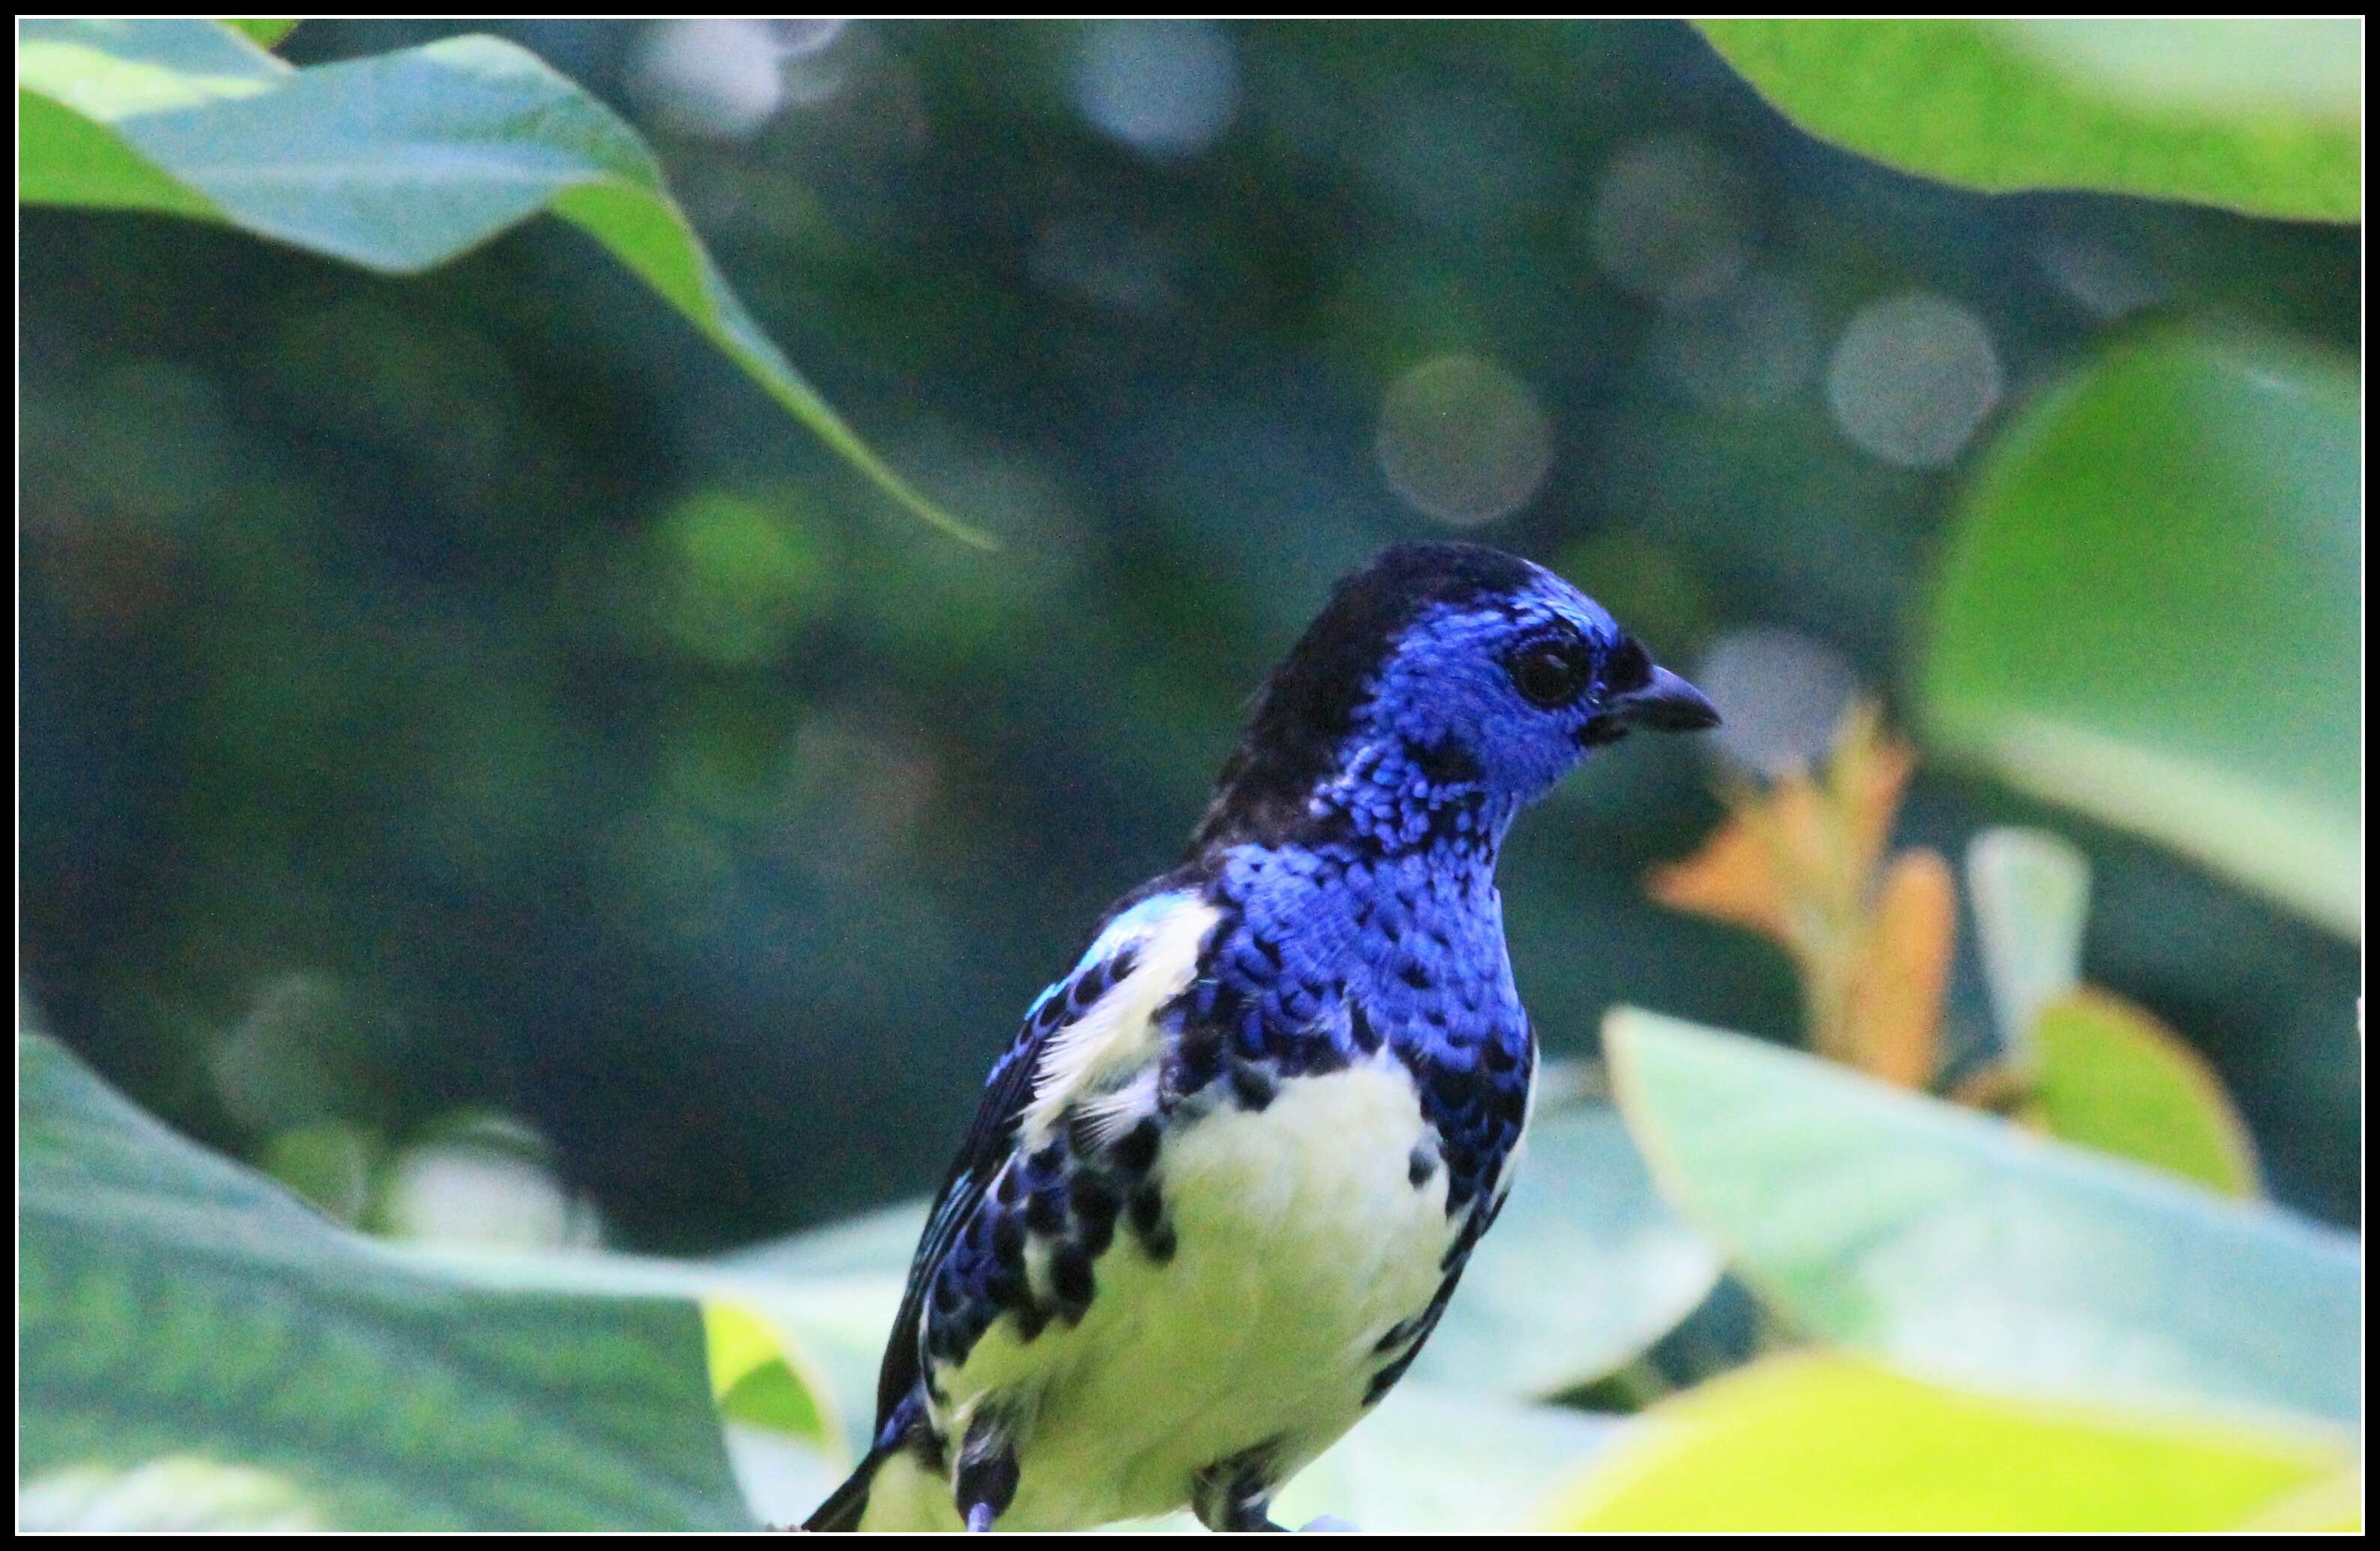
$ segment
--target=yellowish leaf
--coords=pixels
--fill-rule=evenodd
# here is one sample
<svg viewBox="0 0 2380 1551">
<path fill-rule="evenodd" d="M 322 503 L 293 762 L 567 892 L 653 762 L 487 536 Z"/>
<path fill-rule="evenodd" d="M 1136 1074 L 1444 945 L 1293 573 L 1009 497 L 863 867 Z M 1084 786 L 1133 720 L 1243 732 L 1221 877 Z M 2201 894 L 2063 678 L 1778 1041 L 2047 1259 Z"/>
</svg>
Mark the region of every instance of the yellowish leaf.
<svg viewBox="0 0 2380 1551">
<path fill-rule="evenodd" d="M 2364 1526 L 2363 1501 L 2364 1472 L 2356 1468 L 2345 1470 L 2282 1498 L 2255 1514 L 2240 1526 L 2242 1530 L 2278 1533 L 2362 1533 Z"/>
<path fill-rule="evenodd" d="M 1568 1532 L 1825 1533 L 2207 1531 L 2231 1528 L 2350 1467 L 2344 1445 L 2325 1438 L 2189 1419 L 2057 1405 L 1946 1388 L 1840 1356 L 1803 1353 L 1760 1362 L 1653 1406 L 1628 1437 L 1556 1500 L 1545 1527 Z"/>
</svg>

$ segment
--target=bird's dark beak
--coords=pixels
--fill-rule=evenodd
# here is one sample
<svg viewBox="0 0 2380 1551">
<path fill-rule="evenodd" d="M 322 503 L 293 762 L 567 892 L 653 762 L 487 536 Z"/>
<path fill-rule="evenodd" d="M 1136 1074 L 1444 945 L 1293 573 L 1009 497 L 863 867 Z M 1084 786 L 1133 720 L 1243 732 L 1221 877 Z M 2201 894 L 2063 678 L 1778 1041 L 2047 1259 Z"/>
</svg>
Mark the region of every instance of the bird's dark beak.
<svg viewBox="0 0 2380 1551">
<path fill-rule="evenodd" d="M 1595 748 L 1619 740 L 1636 728 L 1663 732 L 1682 732 L 1705 729 L 1717 725 L 1721 719 L 1710 700 L 1680 675 L 1645 661 L 1639 656 L 1646 675 L 1639 686 L 1613 694 L 1599 712 L 1580 728 L 1576 737 L 1582 748 Z"/>
<path fill-rule="evenodd" d="M 1664 668 L 1653 666 L 1648 682 L 1641 688 L 1615 697 L 1605 713 L 1626 725 L 1661 732 L 1692 732 L 1718 725 L 1721 716 L 1709 699 L 1685 679 Z"/>
</svg>

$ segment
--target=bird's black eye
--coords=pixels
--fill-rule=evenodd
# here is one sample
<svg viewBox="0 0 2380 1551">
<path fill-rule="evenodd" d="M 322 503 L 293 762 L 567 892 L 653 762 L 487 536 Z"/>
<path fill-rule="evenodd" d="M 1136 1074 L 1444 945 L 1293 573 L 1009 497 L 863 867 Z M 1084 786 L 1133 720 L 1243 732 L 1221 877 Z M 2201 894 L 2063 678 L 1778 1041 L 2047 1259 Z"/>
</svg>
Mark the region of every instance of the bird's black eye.
<svg viewBox="0 0 2380 1551">
<path fill-rule="evenodd" d="M 1542 640 L 1522 647 L 1507 664 L 1512 680 L 1524 697 L 1542 708 L 1554 709 L 1574 701 L 1591 678 L 1591 663 L 1582 645 L 1564 640 Z"/>
</svg>

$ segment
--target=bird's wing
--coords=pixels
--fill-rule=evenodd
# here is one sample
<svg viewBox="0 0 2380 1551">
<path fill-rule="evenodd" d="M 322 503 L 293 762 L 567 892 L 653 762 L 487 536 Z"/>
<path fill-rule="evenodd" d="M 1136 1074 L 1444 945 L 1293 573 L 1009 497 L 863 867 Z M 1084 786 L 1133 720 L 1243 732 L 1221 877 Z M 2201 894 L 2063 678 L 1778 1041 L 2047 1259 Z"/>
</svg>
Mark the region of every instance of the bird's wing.
<svg viewBox="0 0 2380 1551">
<path fill-rule="evenodd" d="M 1014 1041 L 993 1065 L 971 1127 L 941 1187 L 911 1266 L 900 1307 L 880 1372 L 876 1441 L 920 1376 L 920 1321 L 934 1273 L 1013 1150 L 1016 1136 L 1044 1112 L 1062 1109 L 1068 1096 L 1091 1086 L 1148 1053 L 1153 1013 L 1186 985 L 1216 911 L 1189 888 L 1150 894 L 1112 914 L 1075 969 L 1036 999 Z"/>
</svg>

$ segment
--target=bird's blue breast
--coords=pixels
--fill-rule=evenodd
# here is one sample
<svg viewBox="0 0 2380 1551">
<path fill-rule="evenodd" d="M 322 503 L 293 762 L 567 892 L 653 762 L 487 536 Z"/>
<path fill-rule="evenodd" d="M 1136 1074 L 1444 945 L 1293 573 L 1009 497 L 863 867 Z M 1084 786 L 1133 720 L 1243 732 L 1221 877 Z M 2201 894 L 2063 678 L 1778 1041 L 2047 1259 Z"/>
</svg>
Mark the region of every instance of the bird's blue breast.
<svg viewBox="0 0 2380 1551">
<path fill-rule="evenodd" d="M 1498 898 L 1487 869 L 1436 849 L 1386 854 L 1357 840 L 1310 848 L 1242 850 L 1230 855 L 1208 891 L 1223 915 L 1213 951 L 1188 1000 L 1178 1048 L 1184 1092 L 1219 1080 L 1260 1092 L 1263 1079 L 1339 1067 L 1384 1048 L 1409 1067 L 1450 1176 L 1449 1211 L 1463 1211 L 1500 1176 L 1524 1123 L 1533 1061 L 1531 1035 L 1512 978 Z"/>
<path fill-rule="evenodd" d="M 1039 999 L 993 1079 L 1038 1080 L 1041 1126 L 1021 1125 L 1009 1155 L 931 1272 L 921 1334 L 928 1370 L 957 1364 L 1002 1315 L 1027 1342 L 1052 1323 L 1075 1323 L 1098 1295 L 1101 1260 L 1123 1248 L 1160 1264 L 1173 1255 L 1177 1236 L 1157 1163 L 1170 1143 L 1216 1112 L 1264 1111 L 1288 1083 L 1390 1059 L 1410 1072 L 1424 1128 L 1404 1166 L 1414 1190 L 1439 1190 L 1466 1251 L 1485 1222 L 1524 1125 L 1534 1052 L 1503 946 L 1500 903 L 1485 866 L 1452 865 L 1441 852 L 1386 853 L 1356 838 L 1318 847 L 1232 849 L 1183 888 L 1143 902 L 1111 921 L 1075 971 Z M 1151 1005 L 1145 1054 L 1116 1061 L 1101 1076 L 1060 1072 L 1059 1052 L 1110 997 L 1146 988 L 1154 945 L 1181 936 L 1196 930 L 1188 959 Z M 1092 1031 L 1110 1042 L 1133 1031 Z"/>
<path fill-rule="evenodd" d="M 1268 1472 L 1288 1472 L 1336 1436 L 1399 1379 L 1431 1332 L 1469 1250 L 1492 1218 L 1526 1109 L 1532 1052 L 1503 952 L 1498 901 L 1484 874 L 1350 846 L 1235 849 L 1110 924 L 1075 971 L 1038 1002 L 1004 1071 L 1029 1082 L 1009 1146 L 929 1274 L 920 1334 L 927 1403 L 943 1437 L 1012 1411 L 1038 1418 L 1017 1503 L 1021 1522 L 1143 1511 L 1178 1499 L 1188 1472 L 1249 1449 Z M 1157 1385 L 1203 1421 L 1184 1433 L 1116 1434 L 1137 1385 Z M 1112 1499 L 1056 1505 L 1051 1482 L 1111 1478 L 1057 1467 L 1076 1448 L 1119 1460 Z"/>
</svg>

